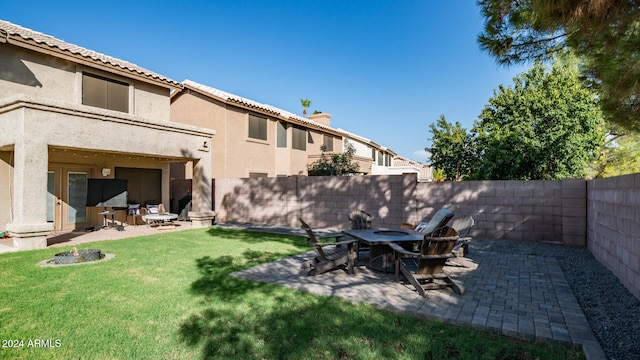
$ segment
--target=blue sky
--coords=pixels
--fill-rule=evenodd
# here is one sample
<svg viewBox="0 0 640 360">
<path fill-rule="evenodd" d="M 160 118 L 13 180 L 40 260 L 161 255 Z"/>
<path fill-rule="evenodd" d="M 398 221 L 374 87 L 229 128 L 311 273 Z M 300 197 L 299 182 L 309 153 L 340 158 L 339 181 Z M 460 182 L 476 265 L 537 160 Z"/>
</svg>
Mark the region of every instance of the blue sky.
<svg viewBox="0 0 640 360">
<path fill-rule="evenodd" d="M 476 37 L 482 31 L 483 21 L 474 0 L 298 0 L 120 1 L 40 1 L 0 1 L 0 18 L 80 46 L 131 62 L 178 81 L 188 79 L 244 97 L 302 115 L 301 98 L 311 99 L 310 113 L 316 110 L 332 114 L 331 125 L 370 139 L 412 160 L 428 162 L 422 151 L 430 144 L 429 126 L 443 113 L 449 122 L 459 122 L 469 129 L 499 84 L 510 85 L 513 77 L 528 67 L 502 68 L 478 48 Z"/>
</svg>

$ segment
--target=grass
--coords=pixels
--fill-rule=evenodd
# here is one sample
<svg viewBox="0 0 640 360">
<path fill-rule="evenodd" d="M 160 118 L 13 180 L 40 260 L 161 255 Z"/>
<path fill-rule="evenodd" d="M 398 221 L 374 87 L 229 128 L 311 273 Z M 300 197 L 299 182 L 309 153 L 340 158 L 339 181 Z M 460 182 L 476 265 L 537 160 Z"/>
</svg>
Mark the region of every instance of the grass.
<svg viewBox="0 0 640 360">
<path fill-rule="evenodd" d="M 0 358 L 13 359 L 188 359 L 238 358 L 251 359 L 578 359 L 585 357 L 580 349 L 551 342 L 527 342 L 469 328 L 452 326 L 379 310 L 367 304 L 351 303 L 340 299 L 301 292 L 282 287 L 229 276 L 231 272 L 308 250 L 306 242 L 299 237 L 210 228 L 198 229 L 82 245 L 78 248 L 97 248 L 116 255 L 115 259 L 95 264 L 50 268 L 37 267 L 37 263 L 67 249 L 63 248 L 0 254 L 0 338 L 2 342 Z"/>
</svg>

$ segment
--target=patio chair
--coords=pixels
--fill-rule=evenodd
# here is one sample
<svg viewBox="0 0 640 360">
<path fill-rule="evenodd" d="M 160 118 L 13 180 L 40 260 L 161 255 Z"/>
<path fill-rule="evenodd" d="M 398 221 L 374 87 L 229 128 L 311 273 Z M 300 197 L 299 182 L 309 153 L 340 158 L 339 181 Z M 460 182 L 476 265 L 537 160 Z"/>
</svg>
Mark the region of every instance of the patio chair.
<svg viewBox="0 0 640 360">
<path fill-rule="evenodd" d="M 400 282 L 400 272 L 410 282 L 421 296 L 426 297 L 426 290 L 439 289 L 449 287 L 458 295 L 462 295 L 463 291 L 462 287 L 453 281 L 444 270 L 444 266 L 447 260 L 455 256 L 452 251 L 460 235 L 452 228 L 445 226 L 425 235 L 422 244 L 420 253 L 409 251 L 394 243 L 389 245 L 394 251 L 396 280 Z"/>
<path fill-rule="evenodd" d="M 144 208 L 141 208 L 141 216 L 145 223 L 149 225 L 155 224 L 158 221 L 152 221 L 154 220 L 147 219 L 146 215 L 155 214 L 159 214 L 159 206 L 160 205 L 156 204 L 147 203 Z"/>
<path fill-rule="evenodd" d="M 471 260 L 464 257 L 468 252 L 468 243 L 473 239 L 469 235 L 471 228 L 475 223 L 473 217 L 469 215 L 453 219 L 451 227 L 459 233 L 459 238 L 452 251 L 455 257 L 448 260 L 447 265 L 460 266 L 470 268 L 477 268 L 477 264 Z"/>
<path fill-rule="evenodd" d="M 372 216 L 365 211 L 359 209 L 351 212 L 348 217 L 350 224 L 352 230 L 363 229 L 372 229 Z M 369 244 L 363 241 L 358 241 L 357 246 L 356 255 L 357 253 L 357 259 L 360 259 L 360 251 L 369 251 Z"/>
<path fill-rule="evenodd" d="M 430 233 L 439 228 L 444 227 L 455 214 L 450 210 L 445 208 L 442 208 L 436 212 L 434 216 L 427 222 L 420 222 L 415 228 L 415 230 L 421 232 L 426 233 Z"/>
<path fill-rule="evenodd" d="M 315 234 L 308 224 L 299 218 L 302 228 L 307 234 L 307 242 L 315 247 L 317 255 L 314 259 L 306 262 L 302 265 L 303 270 L 309 268 L 307 276 L 313 276 L 335 269 L 340 268 L 344 269 L 350 274 L 354 274 L 354 261 L 357 255 L 355 245 L 358 241 L 355 239 L 340 241 L 323 243 L 319 242 Z"/>
<path fill-rule="evenodd" d="M 129 216 L 132 216 L 133 220 L 133 225 L 137 227 L 137 217 L 141 216 L 140 209 L 141 204 L 133 203 L 129 203 L 127 207 L 127 216 L 126 221 L 128 224 L 128 220 Z"/>
</svg>

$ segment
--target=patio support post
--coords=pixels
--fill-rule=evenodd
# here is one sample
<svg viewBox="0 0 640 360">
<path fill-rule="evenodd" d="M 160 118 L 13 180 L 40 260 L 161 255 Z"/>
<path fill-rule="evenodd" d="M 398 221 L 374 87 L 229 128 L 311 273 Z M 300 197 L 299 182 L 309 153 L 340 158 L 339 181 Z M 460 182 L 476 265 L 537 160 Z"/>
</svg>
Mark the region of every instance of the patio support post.
<svg viewBox="0 0 640 360">
<path fill-rule="evenodd" d="M 192 227 L 210 227 L 216 214 L 212 209 L 212 162 L 209 151 L 208 155 L 194 162 L 192 189 L 192 210 L 188 213 L 192 223 Z"/>
<path fill-rule="evenodd" d="M 21 136 L 14 146 L 13 192 L 11 201 L 12 213 L 11 221 L 6 227 L 13 239 L 13 247 L 23 250 L 46 248 L 47 244 L 47 234 L 53 231 L 53 224 L 46 221 L 47 203 L 47 195 L 48 146 L 46 142 L 31 136 Z"/>
</svg>

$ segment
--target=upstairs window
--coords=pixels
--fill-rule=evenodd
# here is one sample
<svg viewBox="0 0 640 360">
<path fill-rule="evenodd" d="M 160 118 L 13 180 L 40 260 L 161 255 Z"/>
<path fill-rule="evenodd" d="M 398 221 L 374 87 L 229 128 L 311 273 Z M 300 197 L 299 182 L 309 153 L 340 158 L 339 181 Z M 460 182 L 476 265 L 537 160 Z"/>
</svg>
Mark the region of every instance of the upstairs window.
<svg viewBox="0 0 640 360">
<path fill-rule="evenodd" d="M 280 148 L 286 148 L 287 146 L 287 126 L 285 123 L 281 122 L 277 122 L 277 147 Z"/>
<path fill-rule="evenodd" d="M 292 130 L 292 148 L 295 149 L 302 150 L 306 150 L 307 136 L 307 132 L 305 128 L 297 127 L 293 127 Z"/>
<path fill-rule="evenodd" d="M 326 149 L 326 151 L 331 152 L 333 152 L 333 137 L 330 135 L 324 134 L 323 137 L 323 144 Z"/>
<path fill-rule="evenodd" d="M 267 119 L 252 115 L 249 115 L 249 128 L 248 137 L 254 139 L 262 140 L 267 141 Z"/>
<path fill-rule="evenodd" d="M 83 73 L 82 88 L 82 104 L 117 111 L 129 113 L 129 84 L 87 73 Z"/>
</svg>

